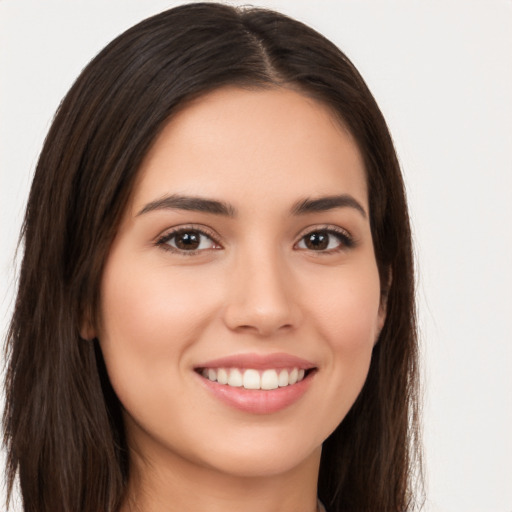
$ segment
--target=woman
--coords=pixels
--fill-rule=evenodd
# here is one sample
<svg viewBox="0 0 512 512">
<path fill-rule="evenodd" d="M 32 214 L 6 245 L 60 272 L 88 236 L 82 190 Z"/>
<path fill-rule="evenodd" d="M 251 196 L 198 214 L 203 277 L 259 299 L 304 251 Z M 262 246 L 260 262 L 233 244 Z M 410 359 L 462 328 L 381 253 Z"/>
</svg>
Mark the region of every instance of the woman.
<svg viewBox="0 0 512 512">
<path fill-rule="evenodd" d="M 41 153 L 28 204 L 23 231 L 24 249 L 17 300 L 8 340 L 10 355 L 4 425 L 7 442 L 9 487 L 18 472 L 25 511 L 279 510 L 283 511 L 344 510 L 410 510 L 414 507 L 413 474 L 418 458 L 417 348 L 415 334 L 411 242 L 403 185 L 394 149 L 383 117 L 358 72 L 339 50 L 310 28 L 276 13 L 207 3 L 175 8 L 142 22 L 117 38 L 89 64 L 62 103 Z"/>
</svg>

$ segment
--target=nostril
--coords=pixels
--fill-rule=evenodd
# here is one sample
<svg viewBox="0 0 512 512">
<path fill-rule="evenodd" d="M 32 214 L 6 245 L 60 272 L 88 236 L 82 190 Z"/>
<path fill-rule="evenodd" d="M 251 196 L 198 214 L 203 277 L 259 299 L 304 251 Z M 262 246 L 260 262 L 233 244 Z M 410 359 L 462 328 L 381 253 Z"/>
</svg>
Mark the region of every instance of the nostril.
<svg viewBox="0 0 512 512">
<path fill-rule="evenodd" d="M 263 322 L 255 322 L 256 325 L 244 324 L 234 327 L 233 331 L 234 330 L 240 332 L 253 333 L 260 336 L 267 336 L 287 331 L 293 329 L 293 325 L 291 323 L 287 323 L 282 325 L 278 325 L 268 322 Z"/>
</svg>

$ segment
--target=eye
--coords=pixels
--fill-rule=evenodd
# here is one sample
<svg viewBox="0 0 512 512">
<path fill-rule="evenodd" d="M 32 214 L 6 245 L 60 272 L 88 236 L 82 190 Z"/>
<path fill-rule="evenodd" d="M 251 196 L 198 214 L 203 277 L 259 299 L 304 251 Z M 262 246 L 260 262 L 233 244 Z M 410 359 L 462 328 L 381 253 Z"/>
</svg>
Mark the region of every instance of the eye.
<svg viewBox="0 0 512 512">
<path fill-rule="evenodd" d="M 168 250 L 184 253 L 187 252 L 192 254 L 199 251 L 214 249 L 221 249 L 220 245 L 208 234 L 201 230 L 192 228 L 182 228 L 167 233 L 158 240 L 156 244 Z"/>
<path fill-rule="evenodd" d="M 297 244 L 296 248 L 300 249 L 321 252 L 334 252 L 345 248 L 349 248 L 353 246 L 353 241 L 349 234 L 343 231 L 336 230 L 332 229 L 323 229 L 312 231 L 303 236 Z"/>
</svg>

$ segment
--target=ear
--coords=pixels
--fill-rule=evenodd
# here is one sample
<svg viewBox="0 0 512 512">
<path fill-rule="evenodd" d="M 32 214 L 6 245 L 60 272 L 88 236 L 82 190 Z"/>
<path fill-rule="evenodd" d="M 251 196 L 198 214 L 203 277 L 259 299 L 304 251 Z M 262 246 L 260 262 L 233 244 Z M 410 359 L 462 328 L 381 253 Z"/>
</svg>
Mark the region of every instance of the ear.
<svg viewBox="0 0 512 512">
<path fill-rule="evenodd" d="M 387 306 L 389 293 L 392 282 L 392 274 L 391 269 L 388 269 L 386 278 L 386 282 L 382 284 L 381 289 L 381 294 L 380 303 L 377 320 L 377 334 L 376 338 L 375 343 L 376 344 L 379 338 L 385 323 L 387 315 Z"/>
<path fill-rule="evenodd" d="M 85 340 L 90 341 L 97 337 L 96 330 L 92 322 L 91 318 L 92 316 L 88 310 L 82 314 L 82 318 L 80 330 L 80 337 Z"/>
<path fill-rule="evenodd" d="M 88 341 L 92 341 L 96 336 L 95 329 L 88 323 L 84 322 L 80 330 L 80 337 L 85 340 Z"/>
<path fill-rule="evenodd" d="M 378 335 L 380 335 L 380 333 L 384 326 L 387 314 L 387 296 L 381 298 L 381 304 L 380 304 L 378 313 L 377 322 Z"/>
</svg>

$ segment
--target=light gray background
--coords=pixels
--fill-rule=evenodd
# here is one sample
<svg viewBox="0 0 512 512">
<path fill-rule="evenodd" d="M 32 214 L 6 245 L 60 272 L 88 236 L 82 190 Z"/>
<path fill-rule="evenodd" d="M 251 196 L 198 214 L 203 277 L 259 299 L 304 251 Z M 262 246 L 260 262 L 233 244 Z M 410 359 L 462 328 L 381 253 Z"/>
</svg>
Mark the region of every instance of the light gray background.
<svg viewBox="0 0 512 512">
<path fill-rule="evenodd" d="M 512 512 L 512 26 L 512 2 L 508 0 L 456 1 L 326 0 L 322 1 L 260 0 L 255 4 L 275 8 L 310 24 L 338 44 L 354 62 L 367 81 L 388 120 L 402 164 L 408 191 L 417 253 L 419 314 L 424 361 L 425 404 L 424 416 L 429 512 Z M 87 61 L 115 36 L 143 18 L 179 3 L 167 0 L 0 0 L 0 330 L 4 333 L 12 306 L 14 283 L 14 249 L 34 166 L 53 114 L 59 102 Z"/>
</svg>

